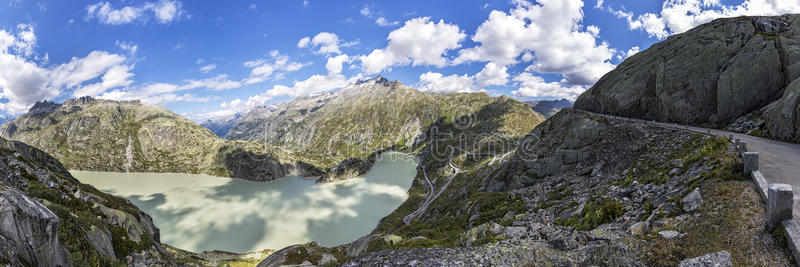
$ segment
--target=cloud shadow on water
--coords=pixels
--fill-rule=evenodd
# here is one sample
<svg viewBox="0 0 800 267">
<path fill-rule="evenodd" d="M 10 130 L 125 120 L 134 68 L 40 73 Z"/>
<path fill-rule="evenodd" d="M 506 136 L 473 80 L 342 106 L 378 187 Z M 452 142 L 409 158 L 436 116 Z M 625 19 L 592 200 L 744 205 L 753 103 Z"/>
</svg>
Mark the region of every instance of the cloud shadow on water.
<svg viewBox="0 0 800 267">
<path fill-rule="evenodd" d="M 416 172 L 416 164 L 411 160 L 379 160 L 363 179 L 354 179 L 334 184 L 315 184 L 313 180 L 290 177 L 267 183 L 213 177 L 202 175 L 168 174 L 128 174 L 81 172 L 72 173 L 82 181 L 94 185 L 99 189 L 128 199 L 152 216 L 155 223 L 161 230 L 162 242 L 191 251 L 218 250 L 241 252 L 260 250 L 265 248 L 278 249 L 293 244 L 317 240 L 323 245 L 336 245 L 351 241 L 367 233 L 385 216 L 400 205 L 407 197 L 407 191 Z M 132 187 L 134 183 L 142 186 Z"/>
</svg>

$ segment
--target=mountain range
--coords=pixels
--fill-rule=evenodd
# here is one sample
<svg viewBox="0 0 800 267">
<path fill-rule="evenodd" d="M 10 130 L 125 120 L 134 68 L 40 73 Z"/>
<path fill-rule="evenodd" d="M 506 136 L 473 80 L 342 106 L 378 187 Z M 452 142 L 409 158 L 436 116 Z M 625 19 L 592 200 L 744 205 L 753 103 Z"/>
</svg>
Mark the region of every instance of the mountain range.
<svg viewBox="0 0 800 267">
<path fill-rule="evenodd" d="M 526 101 L 525 103 L 531 106 L 533 110 L 547 117 L 548 118 L 552 116 L 562 109 L 567 108 L 571 108 L 575 102 L 565 99 L 561 99 L 559 100 L 546 100 Z"/>
<path fill-rule="evenodd" d="M 371 167 L 373 156 L 390 149 L 417 155 L 421 161 L 405 202 L 364 236 L 346 244 L 325 248 L 314 242 L 290 246 L 271 253 L 258 266 L 297 265 L 340 265 L 350 266 L 421 265 L 674 266 L 696 257 L 710 257 L 717 265 L 791 265 L 793 261 L 780 232 L 767 230 L 764 204 L 727 139 L 584 113 L 590 111 L 663 121 L 724 127 L 741 119 L 763 118 L 765 136 L 797 142 L 799 133 L 800 15 L 769 16 L 718 19 L 671 37 L 627 59 L 576 100 L 574 108 L 564 108 L 547 118 L 533 110 L 541 104 L 529 105 L 505 96 L 491 97 L 484 93 L 429 94 L 381 77 L 360 81 L 342 89 L 253 110 L 227 122 L 216 133 L 165 109 L 132 101 L 113 101 L 84 97 L 59 103 L 37 102 L 28 113 L 0 126 L 0 196 L 0 264 L 51 266 L 120 265 L 207 265 L 228 264 L 208 256 L 234 253 L 192 253 L 163 245 L 149 216 L 127 201 L 99 191 L 72 178 L 67 169 L 93 170 L 204 173 L 257 180 L 271 180 L 295 173 L 327 182 L 354 177 Z M 542 107 L 558 108 L 559 101 Z"/>
</svg>

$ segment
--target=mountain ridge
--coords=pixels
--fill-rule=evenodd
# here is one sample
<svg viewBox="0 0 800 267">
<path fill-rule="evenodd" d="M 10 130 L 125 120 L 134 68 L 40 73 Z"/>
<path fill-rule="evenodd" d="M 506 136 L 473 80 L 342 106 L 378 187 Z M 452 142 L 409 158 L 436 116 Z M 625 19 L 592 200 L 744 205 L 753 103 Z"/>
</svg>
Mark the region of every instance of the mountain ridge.
<svg viewBox="0 0 800 267">
<path fill-rule="evenodd" d="M 254 144 L 238 141 L 226 141 L 219 138 L 211 131 L 189 120 L 160 107 L 145 105 L 138 101 L 115 101 L 84 97 L 67 100 L 63 103 L 39 102 L 32 107 L 30 112 L 0 127 L 0 134 L 5 138 L 21 141 L 42 149 L 60 159 L 64 165 L 71 169 L 83 170 L 106 171 L 205 173 L 214 175 L 259 180 L 270 180 L 279 178 L 293 172 L 305 175 L 316 175 L 320 172 L 310 165 L 294 159 L 285 153 L 262 144 Z"/>
</svg>

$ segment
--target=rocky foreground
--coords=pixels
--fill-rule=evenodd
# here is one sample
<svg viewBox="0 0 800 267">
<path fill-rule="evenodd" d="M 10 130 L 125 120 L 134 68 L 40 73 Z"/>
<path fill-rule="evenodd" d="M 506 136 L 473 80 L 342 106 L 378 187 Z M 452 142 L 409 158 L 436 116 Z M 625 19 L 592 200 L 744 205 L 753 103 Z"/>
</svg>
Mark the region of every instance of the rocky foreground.
<svg viewBox="0 0 800 267">
<path fill-rule="evenodd" d="M 159 242 L 159 230 L 154 226 L 150 217 L 128 201 L 103 193 L 88 185 L 82 184 L 70 175 L 56 159 L 40 150 L 20 142 L 8 141 L 0 138 L 0 223 L 0 263 L 14 266 L 103 266 L 123 264 L 141 266 L 167 266 L 176 264 Z"/>
<path fill-rule="evenodd" d="M 800 90 L 800 15 L 791 14 L 771 17 L 743 17 L 718 19 L 680 34 L 676 34 L 627 59 L 614 70 L 605 75 L 589 90 L 578 98 L 575 104 L 576 108 L 596 112 L 663 121 L 685 123 L 723 128 L 735 122 L 732 129 L 786 141 L 800 142 L 800 104 L 797 100 Z"/>
<path fill-rule="evenodd" d="M 572 265 L 658 266 L 673 265 L 692 258 L 720 252 L 724 261 L 739 265 L 762 265 L 779 266 L 791 264 L 791 257 L 780 234 L 768 232 L 764 218 L 765 208 L 751 182 L 742 174 L 742 168 L 726 139 L 591 116 L 569 110 L 563 110 L 524 137 L 512 151 L 495 154 L 475 147 L 456 152 L 452 158 L 436 159 L 428 153 L 410 192 L 409 200 L 382 221 L 371 234 L 344 246 L 325 248 L 312 243 L 290 247 L 275 253 L 262 262 L 259 266 L 272 266 L 280 264 L 343 264 L 347 266 L 403 265 Z M 406 224 L 401 219 L 424 202 L 429 180 L 433 180 L 435 191 L 443 191 L 426 210 Z M 461 171 L 453 177 L 451 163 Z"/>
</svg>

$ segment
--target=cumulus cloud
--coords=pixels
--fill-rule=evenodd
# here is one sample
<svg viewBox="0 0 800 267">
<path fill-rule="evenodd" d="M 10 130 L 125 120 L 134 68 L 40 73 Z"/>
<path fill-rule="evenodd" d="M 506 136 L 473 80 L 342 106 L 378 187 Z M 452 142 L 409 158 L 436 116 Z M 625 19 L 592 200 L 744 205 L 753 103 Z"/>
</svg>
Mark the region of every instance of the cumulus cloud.
<svg viewBox="0 0 800 267">
<path fill-rule="evenodd" d="M 455 74 L 446 76 L 440 73 L 430 71 L 420 75 L 419 80 L 419 89 L 423 91 L 439 93 L 466 92 L 471 92 L 480 91 L 479 87 L 475 82 L 474 78 L 467 75 L 459 75 Z"/>
<path fill-rule="evenodd" d="M 316 54 L 342 54 L 340 47 L 347 47 L 355 45 L 359 42 L 358 41 L 348 42 L 341 42 L 339 38 L 336 34 L 328 32 L 320 32 L 312 38 L 308 37 L 304 37 L 299 40 L 297 44 L 298 48 L 303 48 L 307 47 L 314 48 L 318 48 L 313 52 Z"/>
<path fill-rule="evenodd" d="M 520 58 L 523 62 L 533 61 L 527 70 L 543 73 L 555 73 L 563 75 L 567 84 L 590 85 L 615 66 L 609 62 L 616 51 L 607 43 L 598 40 L 600 28 L 591 24 L 582 31 L 583 5 L 582 0 L 542 0 L 535 4 L 521 0 L 516 2 L 516 7 L 506 12 L 495 10 L 490 13 L 489 18 L 480 25 L 472 39 L 481 45 L 460 50 L 454 64 L 475 61 L 487 61 L 502 65 L 510 65 L 518 63 Z"/>
<path fill-rule="evenodd" d="M 265 81 L 272 77 L 274 77 L 276 73 L 287 73 L 296 71 L 309 64 L 290 61 L 289 57 L 281 54 L 276 50 L 271 50 L 267 58 L 263 58 L 244 62 L 245 67 L 252 68 L 248 78 L 245 78 L 242 82 L 245 84 L 253 84 Z"/>
<path fill-rule="evenodd" d="M 457 92 L 470 92 L 483 91 L 487 86 L 500 85 L 507 85 L 509 76 L 507 67 L 499 65 L 493 62 L 488 62 L 480 72 L 472 76 L 466 74 L 462 75 L 453 74 L 449 75 L 429 71 L 419 76 L 419 89 L 423 91 L 442 93 Z"/>
<path fill-rule="evenodd" d="M 665 0 L 662 5 L 661 11 L 657 14 L 653 13 L 645 13 L 637 16 L 633 13 L 620 10 L 615 10 L 610 7 L 604 7 L 618 17 L 626 20 L 630 29 L 644 30 L 649 36 L 663 39 L 670 35 L 684 32 L 694 27 L 717 18 L 726 17 L 766 15 L 780 15 L 788 13 L 796 13 L 800 8 L 800 1 L 794 0 L 746 0 L 738 5 L 726 5 L 717 0 Z M 603 2 L 598 2 L 598 6 L 602 6 Z"/>
<path fill-rule="evenodd" d="M 561 82 L 546 82 L 542 77 L 527 72 L 523 72 L 512 79 L 519 84 L 519 89 L 512 91 L 512 95 L 520 97 L 553 97 L 569 99 L 574 101 L 578 96 L 586 90 L 585 86 L 573 85 L 566 85 Z"/>
<path fill-rule="evenodd" d="M 507 66 L 500 66 L 493 62 L 488 62 L 484 67 L 479 73 L 474 76 L 479 85 L 483 86 L 496 85 L 505 85 L 508 79 Z"/>
<path fill-rule="evenodd" d="M 449 50 L 460 48 L 460 43 L 466 36 L 457 25 L 447 23 L 440 19 L 438 23 L 432 22 L 428 16 L 409 20 L 401 27 L 391 32 L 388 36 L 389 43 L 386 48 L 373 50 L 370 54 L 360 57 L 363 70 L 368 74 L 377 73 L 390 66 L 411 64 L 415 66 L 420 65 L 430 65 L 438 67 L 442 67 L 447 65 L 448 60 L 444 57 Z"/>
<path fill-rule="evenodd" d="M 0 110 L 13 114 L 24 112 L 34 103 L 41 100 L 50 100 L 60 95 L 62 90 L 71 89 L 75 95 L 82 94 L 96 94 L 112 88 L 130 85 L 131 81 L 133 64 L 129 62 L 127 56 L 101 51 L 92 51 L 85 57 L 81 58 L 73 57 L 69 62 L 50 67 L 41 65 L 31 58 L 34 54 L 37 39 L 31 25 L 19 24 L 15 34 L 0 29 L 0 91 L 0 99 L 7 100 L 0 104 Z"/>
<path fill-rule="evenodd" d="M 329 73 L 341 73 L 343 63 L 349 61 L 349 56 L 345 54 L 344 54 L 328 58 L 326 65 L 326 68 Z"/>
<path fill-rule="evenodd" d="M 299 48 L 303 48 L 307 47 L 310 42 L 310 38 L 308 37 L 303 37 L 298 41 L 297 46 Z"/>
<path fill-rule="evenodd" d="M 182 7 L 182 3 L 178 1 L 163 0 L 156 2 L 146 2 L 137 6 L 124 6 L 120 8 L 115 8 L 108 2 L 99 2 L 86 7 L 87 15 L 87 19 L 96 19 L 103 24 L 114 25 L 118 25 L 132 23 L 138 21 L 145 21 L 151 17 L 161 24 L 168 24 L 179 18 L 185 13 Z"/>
<path fill-rule="evenodd" d="M 629 49 L 626 53 L 625 58 L 629 57 L 634 55 L 640 51 L 640 48 L 637 46 L 633 46 L 633 47 Z"/>
</svg>

